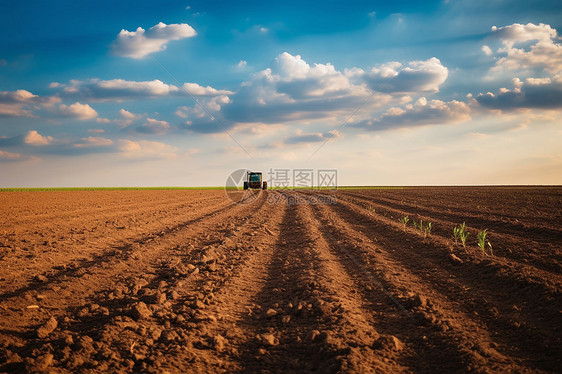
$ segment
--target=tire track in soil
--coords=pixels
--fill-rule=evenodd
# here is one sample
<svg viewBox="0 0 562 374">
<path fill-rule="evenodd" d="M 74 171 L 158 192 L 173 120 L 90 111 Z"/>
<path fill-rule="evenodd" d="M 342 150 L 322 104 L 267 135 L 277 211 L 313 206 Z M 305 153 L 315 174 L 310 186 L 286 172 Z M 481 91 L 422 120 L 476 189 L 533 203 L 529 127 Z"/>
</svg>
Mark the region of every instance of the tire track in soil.
<svg viewBox="0 0 562 374">
<path fill-rule="evenodd" d="M 461 222 L 469 222 L 468 230 L 474 233 L 484 228 L 488 228 L 493 237 L 495 255 L 524 266 L 532 267 L 538 271 L 549 272 L 548 276 L 554 276 L 558 277 L 562 269 L 558 248 L 551 243 L 562 239 L 562 231 L 551 229 L 527 227 L 521 224 L 508 223 L 497 220 L 486 219 L 479 216 L 454 213 L 441 210 L 434 210 L 411 203 L 402 203 L 386 198 L 371 196 L 345 191 L 341 195 L 370 204 L 375 204 L 373 208 L 377 211 L 383 210 L 391 214 L 396 219 L 406 216 L 412 217 L 416 216 L 441 225 L 433 227 L 432 234 L 438 234 L 445 239 L 451 239 L 452 228 Z M 548 250 L 552 255 L 546 258 L 533 255 L 537 247 L 541 248 L 541 253 Z M 525 249 L 520 248 L 522 243 L 525 243 Z M 514 253 L 510 248 L 518 248 Z"/>
<path fill-rule="evenodd" d="M 259 307 L 254 302 L 255 294 L 259 292 L 265 284 L 269 266 L 278 243 L 281 231 L 280 226 L 286 214 L 286 205 L 277 203 L 275 197 L 280 193 L 270 190 L 265 214 L 260 212 L 248 222 L 259 229 L 260 237 L 252 236 L 246 238 L 237 234 L 237 245 L 246 254 L 246 259 L 233 269 L 222 275 L 216 281 L 221 285 L 209 287 L 206 281 L 201 287 L 205 293 L 214 295 L 209 306 L 197 308 L 192 318 L 196 324 L 185 334 L 189 352 L 189 360 L 180 357 L 167 363 L 166 368 L 186 372 L 202 373 L 215 372 L 234 372 L 241 371 L 244 360 L 240 359 L 240 352 L 247 341 L 254 337 L 248 335 L 248 323 L 243 320 L 249 312 L 253 317 L 254 308 Z M 201 299 L 202 294 L 188 299 Z"/>
<path fill-rule="evenodd" d="M 180 228 L 166 237 L 147 240 L 143 247 L 137 248 L 130 255 L 115 259 L 114 263 L 105 262 L 106 266 L 99 267 L 84 274 L 81 279 L 70 281 L 66 290 L 72 297 L 64 299 L 66 305 L 61 306 L 58 291 L 47 292 L 47 300 L 37 312 L 18 323 L 24 325 L 17 331 L 3 328 L 0 332 L 5 338 L 0 346 L 10 347 L 24 356 L 37 356 L 41 350 L 33 347 L 41 346 L 44 351 L 52 351 L 52 346 L 58 346 L 65 349 L 67 357 L 70 348 L 78 350 L 84 355 L 84 349 L 80 349 L 84 344 L 91 348 L 92 344 L 91 338 L 85 334 L 86 341 L 61 344 L 65 340 L 65 336 L 43 342 L 36 340 L 33 332 L 28 330 L 30 326 L 37 325 L 46 320 L 51 315 L 55 315 L 66 332 L 73 332 L 78 338 L 86 332 L 96 337 L 111 321 L 111 317 L 120 318 L 112 311 L 117 310 L 126 314 L 131 313 L 126 309 L 131 306 L 127 299 L 127 294 L 134 295 L 148 283 L 145 278 L 157 279 L 160 269 L 154 269 L 156 260 L 167 255 L 172 255 L 180 249 L 192 251 L 193 245 L 185 244 L 186 240 L 197 239 L 206 230 L 212 232 L 209 228 L 216 229 L 228 213 L 231 223 L 238 222 L 240 217 L 246 216 L 245 211 L 248 207 L 243 205 L 235 206 L 229 204 L 228 206 L 206 214 L 193 220 L 190 224 Z M 7 369 L 21 370 L 23 365 L 19 359 L 13 366 L 8 363 Z M 25 309 L 29 302 L 24 300 L 19 307 L 4 308 L 12 311 Z M 257 203 L 259 206 L 258 213 L 265 205 L 266 198 L 264 194 Z M 69 364 L 73 368 L 81 367 L 83 363 L 79 360 Z M 114 292 L 103 292 L 111 284 L 115 285 Z M 90 298 L 90 310 L 84 307 L 85 300 Z M 58 298 L 58 305 L 49 306 L 49 300 L 56 302 Z M 177 271 L 178 260 L 170 271 Z M 14 352 L 8 350 L 4 355 L 13 356 Z M 99 299 L 94 296 L 87 297 L 101 292 Z M 93 277 L 97 282 L 92 290 Z M 89 366 L 95 366 L 98 361 L 94 361 Z M 84 287 L 90 288 L 84 295 Z M 28 332 L 17 332 L 23 329 Z M 180 273 L 186 269 L 179 269 Z M 14 326 L 12 319 L 10 325 Z M 72 318 L 78 318 L 77 322 Z"/>
<path fill-rule="evenodd" d="M 279 234 L 269 242 L 265 249 L 225 290 L 225 300 L 218 304 L 220 312 L 227 310 L 233 318 L 228 333 L 235 348 L 230 355 L 230 361 L 238 363 L 237 371 L 252 373 L 259 372 L 338 372 L 372 372 L 376 369 L 390 371 L 402 369 L 394 363 L 376 358 L 370 345 L 380 336 L 366 319 L 361 301 L 353 293 L 351 283 L 337 263 L 330 263 L 331 259 L 324 246 L 308 211 L 301 206 L 287 204 L 284 198 L 285 211 L 279 226 Z"/>
<path fill-rule="evenodd" d="M 496 274 L 483 272 L 466 262 L 457 266 L 435 259 L 443 256 L 436 252 L 447 252 L 438 249 L 428 240 L 424 240 L 417 235 L 410 239 L 394 227 L 394 222 L 386 222 L 384 217 L 379 217 L 365 213 L 363 208 L 339 199 L 336 211 L 338 217 L 358 227 L 355 232 L 366 240 L 375 238 L 377 245 L 384 249 L 385 261 L 389 261 L 419 280 L 420 287 L 426 287 L 426 294 L 430 294 L 432 299 L 436 299 L 442 311 L 444 305 L 453 312 L 462 311 L 464 316 L 444 319 L 449 321 L 456 320 L 462 323 L 473 322 L 475 328 L 465 328 L 464 331 L 478 331 L 480 335 L 466 334 L 474 337 L 474 341 L 483 340 L 482 330 L 489 331 L 483 344 L 474 345 L 474 349 L 485 358 L 495 351 L 519 366 L 519 370 L 534 370 L 555 371 L 560 365 L 562 354 L 559 335 L 556 323 L 561 307 L 559 298 L 533 295 L 533 290 L 522 294 L 518 288 L 504 282 L 498 284 Z"/>
</svg>

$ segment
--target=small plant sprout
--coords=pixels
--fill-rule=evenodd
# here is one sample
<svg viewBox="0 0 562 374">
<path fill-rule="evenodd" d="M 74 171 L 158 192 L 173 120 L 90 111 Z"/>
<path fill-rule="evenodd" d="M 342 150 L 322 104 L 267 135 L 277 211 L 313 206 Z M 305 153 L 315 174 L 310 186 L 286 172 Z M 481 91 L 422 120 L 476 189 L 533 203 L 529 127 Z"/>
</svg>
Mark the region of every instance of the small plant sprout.
<svg viewBox="0 0 562 374">
<path fill-rule="evenodd" d="M 460 227 L 455 226 L 453 229 L 453 237 L 455 241 L 455 244 L 458 244 L 458 240 L 460 236 L 461 230 L 460 232 Z"/>
<path fill-rule="evenodd" d="M 375 214 L 376 212 L 375 213 L 375 209 L 372 205 L 369 205 L 368 204 L 367 209 L 370 213 Z"/>
<path fill-rule="evenodd" d="M 463 224 L 459 226 L 454 228 L 453 233 L 455 237 L 455 243 L 457 240 L 457 238 L 460 239 L 464 249 L 465 247 L 466 249 L 466 241 L 469 235 L 469 233 L 466 229 L 466 225 L 464 221 Z"/>
<path fill-rule="evenodd" d="M 405 216 L 399 221 L 403 224 L 404 228 L 405 229 L 408 222 L 409 222 L 409 217 L 407 216 Z"/>
<path fill-rule="evenodd" d="M 429 222 L 425 230 L 427 235 L 431 235 L 432 223 L 433 222 Z"/>
<path fill-rule="evenodd" d="M 486 229 L 477 234 L 477 237 L 478 245 L 481 249 L 484 254 L 487 254 L 485 250 L 486 246 L 488 245 L 490 249 L 490 254 L 492 254 L 493 256 L 492 247 L 489 241 L 486 241 L 487 233 L 488 230 Z"/>
<path fill-rule="evenodd" d="M 421 220 L 418 222 L 417 223 L 414 219 L 413 223 L 415 228 L 421 232 L 423 234 L 424 238 L 431 234 L 432 224 L 430 221 L 427 225 L 426 224 L 425 226 L 423 220 Z"/>
</svg>

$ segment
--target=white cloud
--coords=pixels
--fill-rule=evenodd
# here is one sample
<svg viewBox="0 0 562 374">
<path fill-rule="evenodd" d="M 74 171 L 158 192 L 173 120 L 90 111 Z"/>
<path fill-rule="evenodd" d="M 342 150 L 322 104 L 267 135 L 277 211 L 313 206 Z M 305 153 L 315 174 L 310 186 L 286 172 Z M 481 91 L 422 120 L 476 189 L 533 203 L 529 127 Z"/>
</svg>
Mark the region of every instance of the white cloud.
<svg viewBox="0 0 562 374">
<path fill-rule="evenodd" d="M 92 107 L 87 104 L 82 104 L 77 102 L 68 106 L 64 104 L 59 105 L 59 110 L 61 114 L 68 117 L 72 117 L 77 119 L 84 120 L 95 118 L 98 114 Z"/>
<path fill-rule="evenodd" d="M 226 122 L 259 123 L 275 124 L 307 119 L 328 119 L 332 122 L 336 120 L 335 116 L 344 114 L 365 103 L 366 99 L 373 94 L 362 82 L 355 83 L 345 74 L 337 70 L 330 63 L 310 65 L 298 55 L 294 56 L 286 52 L 276 58 L 274 66 L 252 75 L 250 79 L 242 84 L 234 95 L 229 97 L 229 102 L 221 105 L 221 112 Z M 382 106 L 390 100 L 390 96 L 378 93 L 365 105 L 365 109 Z M 200 129 L 205 132 L 205 124 L 201 124 Z M 197 118 L 190 118 L 196 124 Z M 215 132 L 217 126 L 212 126 Z"/>
<path fill-rule="evenodd" d="M 498 58 L 493 70 L 498 70 L 505 69 L 509 70 L 526 69 L 543 69 L 548 72 L 555 74 L 562 72 L 562 45 L 558 42 L 560 39 L 556 30 L 550 26 L 542 23 L 537 25 L 530 23 L 526 25 L 515 23 L 514 24 L 499 28 L 495 26 L 492 29 L 491 36 L 500 40 L 503 46 L 497 50 Z M 528 46 L 529 42 L 533 43 Z"/>
<path fill-rule="evenodd" d="M 353 125 L 353 127 L 362 128 L 369 130 L 383 130 L 395 128 L 400 128 L 444 124 L 453 124 L 463 122 L 469 120 L 471 109 L 467 104 L 455 100 L 447 102 L 439 100 L 434 100 L 428 101 L 425 97 L 421 97 L 416 103 L 407 105 L 404 109 L 395 107 L 388 109 L 380 118 L 370 120 L 362 121 Z"/>
<path fill-rule="evenodd" d="M 483 45 L 481 49 L 485 55 L 490 56 L 494 53 L 493 52 L 489 46 L 485 45 Z"/>
<path fill-rule="evenodd" d="M 134 141 L 126 139 L 120 139 L 118 142 L 118 148 L 126 158 L 130 158 L 148 159 L 158 158 L 171 159 L 177 157 L 177 148 L 160 142 L 146 141 L 147 140 Z"/>
<path fill-rule="evenodd" d="M 218 90 L 209 86 L 205 87 L 199 85 L 195 83 L 185 83 L 181 89 L 174 85 L 167 84 L 159 80 L 145 81 L 131 81 L 120 79 L 107 80 L 91 79 L 86 81 L 75 80 L 71 80 L 68 85 L 59 85 L 62 89 L 61 95 L 65 97 L 70 97 L 93 101 L 119 101 L 137 99 L 163 97 L 172 95 L 181 96 L 209 96 L 231 94 L 231 92 L 226 90 Z"/>
<path fill-rule="evenodd" d="M 481 93 L 475 98 L 478 103 L 485 107 L 503 110 L 510 110 L 522 108 L 530 108 L 549 109 L 562 108 L 562 76 L 556 76 L 552 78 L 527 78 L 524 82 L 517 78 L 513 79 L 514 89 L 502 88 L 495 94 L 491 92 Z"/>
<path fill-rule="evenodd" d="M 390 93 L 409 93 L 432 92 L 438 92 L 440 85 L 444 83 L 448 76 L 448 69 L 442 65 L 439 59 L 434 57 L 424 61 L 410 61 L 406 67 L 398 62 L 393 62 L 372 68 L 370 72 L 363 74 L 354 74 L 361 76 L 366 81 L 370 88 L 376 91 Z"/>
<path fill-rule="evenodd" d="M 31 92 L 24 90 L 18 90 L 14 91 L 0 91 L 0 103 L 24 103 L 29 102 L 34 100 L 32 99 L 38 98 L 38 96 L 31 93 Z"/>
<path fill-rule="evenodd" d="M 135 114 L 124 109 L 120 109 L 119 114 L 124 118 L 128 120 L 135 120 L 141 118 L 141 116 L 137 114 Z"/>
<path fill-rule="evenodd" d="M 24 90 L 18 90 L 14 91 L 0 91 L 0 117 L 18 117 L 22 116 L 29 117 L 34 117 L 34 116 L 27 106 L 33 104 L 46 103 L 52 99 L 46 98 L 41 98 L 37 95 L 35 95 L 28 91 Z"/>
<path fill-rule="evenodd" d="M 50 144 L 53 140 L 54 139 L 50 136 L 43 136 L 40 134 L 35 130 L 32 130 L 27 132 L 27 133 L 23 138 L 23 143 L 36 146 L 41 145 L 46 145 Z"/>
<path fill-rule="evenodd" d="M 146 31 L 139 26 L 136 31 L 128 31 L 123 29 L 118 35 L 112 46 L 113 53 L 119 56 L 128 57 L 136 59 L 142 58 L 152 53 L 162 51 L 166 49 L 166 45 L 169 41 L 182 39 L 192 37 L 197 34 L 195 30 L 187 24 L 173 24 L 167 25 L 161 22 Z"/>
<path fill-rule="evenodd" d="M 101 147 L 105 147 L 110 146 L 114 143 L 111 139 L 100 137 L 94 137 L 90 136 L 90 137 L 81 138 L 81 141 L 73 144 L 72 147 L 75 148 L 80 148 Z"/>
<path fill-rule="evenodd" d="M 184 83 L 181 88 L 189 95 L 202 97 L 209 96 L 228 95 L 233 93 L 231 91 L 223 90 L 218 90 L 214 88 L 209 86 L 205 87 L 199 85 L 195 83 Z"/>
<path fill-rule="evenodd" d="M 159 134 L 164 134 L 170 129 L 170 125 L 167 121 L 162 121 L 150 118 L 147 118 L 147 122 L 138 127 L 136 131 L 149 134 L 161 135 Z"/>
<path fill-rule="evenodd" d="M 404 65 L 394 62 L 378 66 L 367 72 L 355 67 L 340 72 L 330 63 L 319 63 L 309 64 L 300 56 L 285 52 L 276 57 L 274 66 L 251 75 L 250 79 L 244 82 L 234 94 L 228 96 L 228 101 L 221 102 L 202 99 L 201 104 L 207 106 L 207 111 L 220 121 L 222 126 L 217 125 L 199 108 L 183 109 L 176 112 L 178 116 L 187 119 L 189 129 L 200 132 L 214 132 L 221 131 L 221 127 L 232 127 L 238 124 L 287 124 L 302 121 L 322 120 L 329 124 L 340 122 L 359 107 L 364 118 L 373 111 L 390 103 L 401 104 L 412 99 L 405 94 L 435 93 L 448 76 L 448 70 L 436 57 L 423 61 L 413 61 Z"/>
<path fill-rule="evenodd" d="M 106 131 L 102 129 L 88 129 L 88 132 L 95 133 L 103 133 Z"/>
<path fill-rule="evenodd" d="M 243 60 L 240 60 L 237 65 L 236 65 L 238 69 L 242 70 L 246 69 L 248 65 L 247 66 L 247 61 Z"/>
</svg>

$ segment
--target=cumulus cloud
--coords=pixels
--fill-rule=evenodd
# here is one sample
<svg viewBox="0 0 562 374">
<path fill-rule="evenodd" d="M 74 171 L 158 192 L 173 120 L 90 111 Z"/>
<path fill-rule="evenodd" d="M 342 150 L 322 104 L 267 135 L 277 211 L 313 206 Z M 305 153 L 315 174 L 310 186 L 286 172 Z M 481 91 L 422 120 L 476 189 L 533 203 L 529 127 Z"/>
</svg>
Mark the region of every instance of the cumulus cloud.
<svg viewBox="0 0 562 374">
<path fill-rule="evenodd" d="M 369 130 L 383 130 L 395 128 L 414 127 L 427 125 L 448 124 L 460 123 L 469 120 L 471 109 L 467 104 L 455 100 L 447 102 L 439 100 L 433 100 L 429 101 L 423 96 L 414 104 L 407 105 L 404 109 L 395 107 L 389 109 L 378 119 L 367 120 L 354 124 L 353 127 L 361 128 Z"/>
<path fill-rule="evenodd" d="M 142 133 L 153 134 L 157 135 L 164 134 L 170 129 L 170 125 L 168 122 L 154 119 L 150 118 L 147 118 L 146 122 L 137 128 L 137 131 Z"/>
<path fill-rule="evenodd" d="M 22 116 L 31 117 L 35 117 L 30 109 L 30 105 L 37 104 L 47 107 L 61 100 L 55 97 L 41 97 L 25 90 L 17 90 L 15 91 L 0 91 L 0 117 L 18 117 Z"/>
<path fill-rule="evenodd" d="M 199 85 L 195 83 L 186 83 L 180 88 L 174 85 L 167 84 L 159 80 L 145 81 L 131 81 L 120 79 L 107 80 L 91 79 L 86 81 L 72 80 L 67 84 L 60 84 L 58 88 L 62 88 L 61 96 L 93 101 L 120 101 L 138 99 L 163 97 L 172 95 L 179 96 L 204 96 L 225 95 L 232 93 L 226 90 L 218 90 L 209 86 L 205 87 Z"/>
<path fill-rule="evenodd" d="M 166 49 L 166 44 L 170 41 L 193 37 L 198 33 L 189 25 L 184 23 L 180 24 L 173 24 L 167 25 L 161 22 L 147 30 L 138 27 L 136 31 L 129 31 L 122 29 L 118 35 L 116 40 L 112 43 L 112 49 L 113 53 L 119 56 L 139 59 L 156 52 L 162 51 Z"/>
<path fill-rule="evenodd" d="M 209 86 L 205 87 L 199 85 L 195 83 L 184 83 L 182 86 L 183 91 L 189 95 L 202 97 L 209 96 L 228 95 L 233 93 L 227 90 L 218 90 L 214 88 Z"/>
<path fill-rule="evenodd" d="M 124 109 L 120 109 L 119 113 L 124 119 L 131 120 L 135 120 L 141 118 L 141 116 L 137 114 L 135 114 Z"/>
<path fill-rule="evenodd" d="M 144 140 L 134 141 L 127 139 L 120 139 L 118 142 L 118 148 L 126 158 L 151 159 L 157 158 L 160 159 L 171 159 L 177 157 L 177 148 L 164 143 Z"/>
<path fill-rule="evenodd" d="M 53 137 L 49 136 L 44 136 L 40 134 L 35 130 L 30 130 L 24 134 L 9 138 L 7 137 L 0 137 L 0 146 L 19 146 L 23 145 L 40 146 L 48 145 L 54 142 Z"/>
<path fill-rule="evenodd" d="M 53 140 L 54 139 L 50 136 L 43 136 L 40 134 L 35 130 L 32 130 L 27 132 L 27 133 L 23 138 L 23 143 L 31 145 L 46 145 L 50 144 Z"/>
<path fill-rule="evenodd" d="M 59 111 L 63 116 L 75 118 L 81 120 L 86 120 L 91 119 L 97 117 L 98 113 L 90 106 L 87 104 L 82 104 L 77 102 L 73 104 L 69 105 L 63 104 L 59 105 Z"/>
<path fill-rule="evenodd" d="M 549 109 L 562 108 L 562 76 L 556 76 L 553 78 L 527 78 L 524 82 L 517 78 L 512 79 L 514 88 L 510 89 L 506 88 L 502 88 L 496 93 L 489 92 L 477 95 L 475 99 L 482 106 L 494 109 L 506 110 L 522 108 L 532 108 Z"/>
<path fill-rule="evenodd" d="M 537 25 L 532 23 L 524 24 L 513 23 L 515 24 L 502 27 L 493 26 L 491 32 L 491 37 L 500 40 L 502 45 L 497 51 L 498 58 L 493 69 L 498 70 L 505 69 L 509 70 L 524 69 L 542 69 L 553 74 L 557 74 L 562 72 L 562 46 L 559 42 L 560 39 L 556 30 L 549 25 L 541 23 Z"/>
<path fill-rule="evenodd" d="M 277 57 L 274 66 L 252 75 L 250 79 L 242 84 L 234 95 L 229 96 L 229 102 L 222 105 L 222 113 L 226 121 L 242 123 L 266 123 L 270 124 L 281 123 L 305 119 L 313 119 L 330 118 L 334 121 L 334 116 L 347 113 L 357 107 L 364 105 L 365 109 L 379 107 L 388 102 L 391 98 L 385 94 L 374 93 L 361 82 L 355 83 L 344 73 L 335 69 L 331 64 L 316 64 L 310 65 L 299 56 L 294 56 L 285 52 Z M 372 100 L 366 101 L 373 94 Z"/>
<path fill-rule="evenodd" d="M 273 66 L 251 75 L 250 79 L 242 83 L 236 92 L 218 100 L 218 95 L 208 100 L 200 100 L 206 111 L 195 108 L 178 110 L 175 114 L 187 120 L 186 127 L 194 131 L 203 132 L 218 132 L 223 127 L 229 127 L 246 124 L 287 124 L 293 122 L 307 120 L 324 120 L 328 123 L 335 123 L 341 121 L 343 116 L 348 115 L 358 108 L 364 113 L 369 113 L 391 103 L 398 104 L 404 102 L 405 95 L 436 92 L 447 77 L 448 71 L 436 57 L 425 61 L 413 61 L 404 65 L 396 62 L 376 67 L 367 72 L 357 68 L 338 70 L 330 63 L 319 63 L 309 64 L 300 56 L 285 52 L 276 57 Z M 209 113 L 223 125 L 219 126 L 209 117 Z"/>
<path fill-rule="evenodd" d="M 398 62 L 391 62 L 371 69 L 371 71 L 363 74 L 355 74 L 362 77 L 366 81 L 370 88 L 376 91 L 390 93 L 409 93 L 432 92 L 438 92 L 440 86 L 444 83 L 448 76 L 448 69 L 442 65 L 439 59 L 434 57 L 424 61 L 410 61 L 406 67 Z"/>
<path fill-rule="evenodd" d="M 71 146 L 74 148 L 81 148 L 102 147 L 107 147 L 113 145 L 113 141 L 110 139 L 102 137 L 94 137 L 91 136 L 83 138 L 78 142 L 75 143 Z"/>
</svg>

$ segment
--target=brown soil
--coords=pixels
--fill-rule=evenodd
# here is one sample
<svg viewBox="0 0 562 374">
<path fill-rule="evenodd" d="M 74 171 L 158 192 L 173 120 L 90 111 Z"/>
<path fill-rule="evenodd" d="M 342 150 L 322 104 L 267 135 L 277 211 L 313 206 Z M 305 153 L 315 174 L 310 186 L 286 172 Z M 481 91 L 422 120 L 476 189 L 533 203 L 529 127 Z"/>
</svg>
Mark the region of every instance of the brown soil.
<svg viewBox="0 0 562 374">
<path fill-rule="evenodd" d="M 244 192 L 257 194 L 245 204 L 233 204 L 222 191 L 118 191 L 0 192 L 0 372 L 104 373 L 109 372 L 183 373 L 188 372 L 560 372 L 562 368 L 562 187 L 493 187 L 449 188 L 441 187 L 394 190 L 286 191 Z M 453 226 L 466 222 L 470 233 L 466 248 L 452 238 Z M 476 244 L 477 232 L 487 228 L 494 255 L 483 253 Z M 425 235 L 412 226 L 412 221 L 432 222 L 431 234 Z M 398 221 L 406 215 L 411 219 L 406 228 Z M 319 203 L 320 198 L 333 198 L 332 203 Z"/>
</svg>

